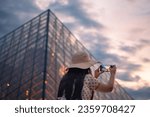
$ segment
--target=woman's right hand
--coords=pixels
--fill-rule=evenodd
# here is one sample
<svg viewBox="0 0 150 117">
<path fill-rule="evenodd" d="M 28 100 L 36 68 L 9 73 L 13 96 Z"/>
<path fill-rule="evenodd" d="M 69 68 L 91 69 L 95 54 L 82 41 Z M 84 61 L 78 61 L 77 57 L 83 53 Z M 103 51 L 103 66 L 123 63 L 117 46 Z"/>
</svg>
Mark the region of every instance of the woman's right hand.
<svg viewBox="0 0 150 117">
<path fill-rule="evenodd" d="M 110 71 L 111 75 L 115 75 L 116 73 L 116 69 L 118 68 L 114 65 L 115 66 L 110 67 Z"/>
</svg>

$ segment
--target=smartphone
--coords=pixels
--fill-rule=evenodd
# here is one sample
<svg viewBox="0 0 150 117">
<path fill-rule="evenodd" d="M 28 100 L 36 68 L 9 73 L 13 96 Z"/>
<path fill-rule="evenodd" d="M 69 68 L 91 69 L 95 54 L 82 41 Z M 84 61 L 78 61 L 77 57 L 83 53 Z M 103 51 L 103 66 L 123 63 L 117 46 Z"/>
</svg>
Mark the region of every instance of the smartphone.
<svg viewBox="0 0 150 117">
<path fill-rule="evenodd" d="M 110 72 L 110 68 L 111 68 L 115 65 L 100 65 L 99 71 L 102 72 Z"/>
</svg>

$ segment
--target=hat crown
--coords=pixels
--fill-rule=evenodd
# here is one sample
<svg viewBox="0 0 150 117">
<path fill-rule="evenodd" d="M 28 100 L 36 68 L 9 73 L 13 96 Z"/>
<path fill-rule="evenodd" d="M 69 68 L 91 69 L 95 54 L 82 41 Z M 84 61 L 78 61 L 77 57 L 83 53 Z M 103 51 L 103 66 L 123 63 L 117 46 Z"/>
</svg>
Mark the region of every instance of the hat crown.
<svg viewBox="0 0 150 117">
<path fill-rule="evenodd" d="M 75 54 L 74 54 L 72 58 L 72 61 L 70 61 L 74 64 L 81 63 L 89 62 L 90 60 L 90 58 L 88 54 L 84 52 L 79 52 Z"/>
<path fill-rule="evenodd" d="M 89 68 L 96 63 L 98 63 L 94 60 L 92 60 L 92 59 L 89 55 L 88 53 L 84 52 L 79 52 L 75 54 L 72 56 L 70 67 L 69 65 L 68 68 L 76 68 L 85 69 Z"/>
</svg>

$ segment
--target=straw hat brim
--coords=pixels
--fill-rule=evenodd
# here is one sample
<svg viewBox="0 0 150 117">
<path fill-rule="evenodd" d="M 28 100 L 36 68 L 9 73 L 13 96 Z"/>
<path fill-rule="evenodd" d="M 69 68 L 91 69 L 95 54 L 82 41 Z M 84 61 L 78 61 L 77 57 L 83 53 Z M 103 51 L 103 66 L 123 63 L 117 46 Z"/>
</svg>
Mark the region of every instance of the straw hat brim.
<svg viewBox="0 0 150 117">
<path fill-rule="evenodd" d="M 79 63 L 73 64 L 74 63 L 70 64 L 71 65 L 67 68 L 76 68 L 85 69 L 89 68 L 98 62 L 96 61 L 92 60 L 88 62 Z"/>
</svg>

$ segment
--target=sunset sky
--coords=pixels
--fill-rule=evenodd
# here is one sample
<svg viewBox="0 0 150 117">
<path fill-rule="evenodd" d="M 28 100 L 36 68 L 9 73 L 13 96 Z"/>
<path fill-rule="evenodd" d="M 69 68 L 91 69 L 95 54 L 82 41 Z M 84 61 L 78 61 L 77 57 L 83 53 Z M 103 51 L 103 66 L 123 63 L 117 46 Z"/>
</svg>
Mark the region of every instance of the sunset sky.
<svg viewBox="0 0 150 117">
<path fill-rule="evenodd" d="M 150 55 L 149 57 L 150 49 L 150 0 L 0 0 L 0 37 L 11 31 L 39 14 L 47 9 L 51 9 L 56 15 L 69 29 L 89 50 L 98 60 L 105 64 L 113 64 L 117 65 L 118 69 L 117 76 L 116 80 L 121 84 L 132 97 L 136 99 L 150 99 Z"/>
</svg>

